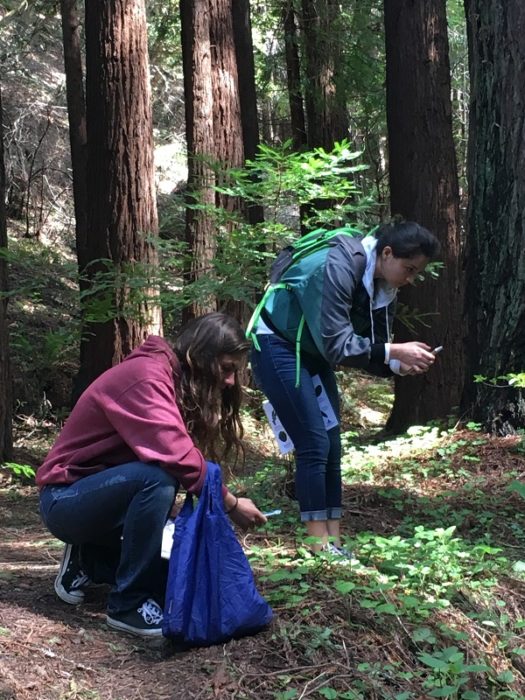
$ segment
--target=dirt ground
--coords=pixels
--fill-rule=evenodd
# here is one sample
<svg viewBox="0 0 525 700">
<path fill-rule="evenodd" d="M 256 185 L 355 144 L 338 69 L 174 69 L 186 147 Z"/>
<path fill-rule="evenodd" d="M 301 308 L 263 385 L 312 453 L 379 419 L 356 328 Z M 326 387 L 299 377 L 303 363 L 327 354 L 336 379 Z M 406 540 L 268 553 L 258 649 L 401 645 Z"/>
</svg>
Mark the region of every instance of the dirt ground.
<svg viewBox="0 0 525 700">
<path fill-rule="evenodd" d="M 268 629 L 255 636 L 212 647 L 182 651 L 166 640 L 144 642 L 109 629 L 105 623 L 106 586 L 88 587 L 85 604 L 74 608 L 57 599 L 52 585 L 62 556 L 62 544 L 50 536 L 39 520 L 37 489 L 31 484 L 22 485 L 0 470 L 0 700 L 176 700 L 186 698 L 255 700 L 339 697 L 321 692 L 328 686 L 351 687 L 362 680 L 371 689 L 358 697 L 369 699 L 402 697 L 419 698 L 429 697 L 418 691 L 415 679 L 399 686 L 393 677 L 378 676 L 376 693 L 371 671 L 360 672 L 363 663 L 383 669 L 391 665 L 410 674 L 418 660 L 407 627 L 391 616 L 391 622 L 360 607 L 359 601 L 335 594 L 322 584 L 298 606 L 274 606 L 275 617 Z M 371 531 L 385 535 L 394 531 L 401 517 L 395 503 L 388 502 L 375 486 L 345 489 L 345 532 Z M 479 448 L 479 462 L 459 462 L 472 470 L 464 479 L 483 478 L 485 493 L 497 496 L 506 472 L 525 473 L 525 458 L 508 451 L 505 441 L 493 440 Z M 482 637 L 458 606 L 449 610 L 447 624 L 455 615 L 469 636 L 466 653 L 486 654 L 498 664 L 497 638 Z M 501 596 L 516 619 L 524 619 L 525 586 L 514 578 L 508 585 L 500 581 Z M 525 687 L 525 666 L 518 657 L 513 662 L 518 694 L 496 696 L 487 691 L 480 694 L 482 699 L 497 697 L 525 698 L 518 693 Z M 521 542 L 512 538 L 512 518 L 505 535 L 509 547 L 521 552 Z M 250 533 L 250 545 L 267 546 L 265 533 Z M 319 633 L 329 628 L 333 636 L 318 645 Z M 289 531 L 278 536 L 293 541 L 292 525 Z M 301 688 L 296 695 L 287 695 L 287 687 Z M 434 489 L 432 479 L 424 482 L 429 494 Z M 468 516 L 459 530 L 472 528 Z"/>
<path fill-rule="evenodd" d="M 145 642 L 110 630 L 105 623 L 105 601 L 108 590 L 103 586 L 89 588 L 84 606 L 66 605 L 55 596 L 53 585 L 62 551 L 58 543 L 51 538 L 40 522 L 36 490 L 31 486 L 4 491 L 0 497 L 0 700 L 77 700 L 99 699 L 110 700 L 168 699 L 229 696 L 233 690 L 232 677 L 240 678 L 253 689 L 253 697 L 265 697 L 263 689 L 259 694 L 256 689 L 264 683 L 265 674 L 275 672 L 271 650 L 272 628 L 256 636 L 214 647 L 183 652 L 176 649 L 167 641 Z"/>
</svg>

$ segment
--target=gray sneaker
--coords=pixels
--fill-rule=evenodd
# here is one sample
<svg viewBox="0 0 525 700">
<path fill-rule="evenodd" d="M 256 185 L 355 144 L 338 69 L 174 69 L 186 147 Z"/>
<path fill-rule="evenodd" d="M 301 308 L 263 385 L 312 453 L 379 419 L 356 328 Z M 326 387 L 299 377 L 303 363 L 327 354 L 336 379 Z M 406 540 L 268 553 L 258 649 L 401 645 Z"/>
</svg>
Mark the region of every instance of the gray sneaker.
<svg viewBox="0 0 525 700">
<path fill-rule="evenodd" d="M 154 600 L 150 598 L 137 608 L 121 613 L 112 613 L 107 615 L 106 620 L 107 624 L 114 629 L 145 638 L 162 637 L 162 632 L 163 612 L 161 608 Z"/>
<path fill-rule="evenodd" d="M 328 560 L 344 565 L 349 565 L 354 558 L 353 553 L 343 547 L 334 545 L 333 543 L 326 543 L 322 548 L 321 552 L 326 555 Z"/>
<path fill-rule="evenodd" d="M 80 561 L 80 547 L 77 545 L 66 544 L 64 550 L 59 572 L 55 580 L 54 585 L 55 590 L 59 598 L 65 602 L 72 605 L 77 605 L 82 603 L 84 599 L 84 591 L 81 589 L 91 581 L 82 569 Z"/>
</svg>

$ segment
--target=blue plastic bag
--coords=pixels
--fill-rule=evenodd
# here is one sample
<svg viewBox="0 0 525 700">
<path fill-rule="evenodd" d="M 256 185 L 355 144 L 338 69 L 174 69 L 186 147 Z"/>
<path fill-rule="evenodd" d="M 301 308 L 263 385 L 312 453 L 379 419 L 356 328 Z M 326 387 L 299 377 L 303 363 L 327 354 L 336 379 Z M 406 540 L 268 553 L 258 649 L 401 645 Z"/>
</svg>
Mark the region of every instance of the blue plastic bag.
<svg viewBox="0 0 525 700">
<path fill-rule="evenodd" d="M 194 508 L 193 497 L 188 493 L 182 509 L 176 519 L 172 551 L 170 557 L 163 625 L 163 635 L 187 644 L 205 646 L 224 642 L 230 639 L 256 633 L 269 623 L 273 614 L 269 605 L 257 591 L 251 569 L 223 507 L 220 466 L 208 461 L 207 477 L 197 504 Z"/>
</svg>

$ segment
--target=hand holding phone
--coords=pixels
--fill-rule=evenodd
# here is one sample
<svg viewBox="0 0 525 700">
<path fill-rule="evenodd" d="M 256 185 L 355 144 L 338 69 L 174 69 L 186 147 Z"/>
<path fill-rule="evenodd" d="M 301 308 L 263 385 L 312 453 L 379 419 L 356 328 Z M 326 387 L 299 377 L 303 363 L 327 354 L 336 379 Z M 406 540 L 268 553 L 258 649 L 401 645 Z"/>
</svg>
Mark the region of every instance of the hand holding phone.
<svg viewBox="0 0 525 700">
<path fill-rule="evenodd" d="M 443 351 L 443 346 L 438 346 L 431 351 L 433 355 L 437 355 L 441 352 Z"/>
</svg>

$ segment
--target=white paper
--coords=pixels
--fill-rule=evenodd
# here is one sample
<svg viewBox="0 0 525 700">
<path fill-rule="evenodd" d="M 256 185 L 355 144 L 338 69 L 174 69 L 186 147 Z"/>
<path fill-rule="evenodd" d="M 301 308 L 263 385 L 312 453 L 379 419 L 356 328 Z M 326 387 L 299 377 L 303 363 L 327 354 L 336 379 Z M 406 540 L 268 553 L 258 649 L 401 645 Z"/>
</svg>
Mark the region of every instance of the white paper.
<svg viewBox="0 0 525 700">
<path fill-rule="evenodd" d="M 263 409 L 267 417 L 279 448 L 280 454 L 284 455 L 295 449 L 292 441 L 285 430 L 271 403 L 267 399 L 263 403 Z"/>
<path fill-rule="evenodd" d="M 173 541 L 173 537 L 175 529 L 175 521 L 171 519 L 167 521 L 167 522 L 163 530 L 161 550 L 161 557 L 165 559 L 169 559 L 170 557 Z"/>
<path fill-rule="evenodd" d="M 339 424 L 332 406 L 329 400 L 319 375 L 312 376 L 312 380 L 315 390 L 317 399 L 324 422 L 325 429 L 328 431 Z"/>
<path fill-rule="evenodd" d="M 263 403 L 263 408 L 269 422 L 279 448 L 280 454 L 285 455 L 294 449 L 294 444 L 284 428 L 278 416 L 271 403 L 267 399 Z M 326 392 L 319 375 L 314 375 L 312 379 L 318 403 L 324 423 L 324 426 L 327 431 L 338 425 L 338 421 L 332 406 L 326 394 Z"/>
</svg>

